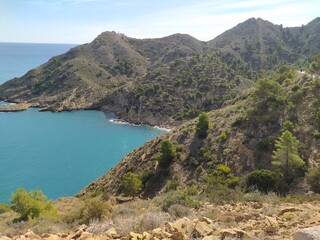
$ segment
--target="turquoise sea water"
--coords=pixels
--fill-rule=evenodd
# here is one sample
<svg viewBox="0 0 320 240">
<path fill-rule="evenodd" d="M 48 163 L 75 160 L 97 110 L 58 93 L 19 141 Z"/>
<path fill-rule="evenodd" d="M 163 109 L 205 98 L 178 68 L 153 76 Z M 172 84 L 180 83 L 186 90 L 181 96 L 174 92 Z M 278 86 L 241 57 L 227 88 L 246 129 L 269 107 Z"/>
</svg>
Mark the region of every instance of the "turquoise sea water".
<svg viewBox="0 0 320 240">
<path fill-rule="evenodd" d="M 162 130 L 145 126 L 137 126 L 126 124 L 119 124 L 111 122 L 114 117 L 110 114 L 97 111 L 77 111 L 57 113 L 45 112 L 38 112 L 35 108 L 26 111 L 13 113 L 0 113 L 0 202 L 8 202 L 11 194 L 19 187 L 23 187 L 28 190 L 41 189 L 51 200 L 60 197 L 74 195 L 93 180 L 100 176 L 122 159 L 128 153 L 145 142 L 163 133 Z M 18 58 L 16 53 L 12 56 L 22 62 L 17 63 L 16 71 L 17 75 L 21 74 L 24 70 L 18 68 L 24 66 L 23 61 L 30 59 L 37 65 L 44 63 L 36 56 L 37 61 L 28 57 Z M 45 55 L 45 49 L 41 43 L 41 55 Z M 1 68 L 6 69 L 5 62 L 1 61 Z M 4 79 L 2 72 L 0 72 L 0 79 Z M 55 54 L 50 50 L 47 56 L 51 54 Z M 2 46 L 0 50 L 0 59 L 2 58 L 1 53 Z"/>
</svg>

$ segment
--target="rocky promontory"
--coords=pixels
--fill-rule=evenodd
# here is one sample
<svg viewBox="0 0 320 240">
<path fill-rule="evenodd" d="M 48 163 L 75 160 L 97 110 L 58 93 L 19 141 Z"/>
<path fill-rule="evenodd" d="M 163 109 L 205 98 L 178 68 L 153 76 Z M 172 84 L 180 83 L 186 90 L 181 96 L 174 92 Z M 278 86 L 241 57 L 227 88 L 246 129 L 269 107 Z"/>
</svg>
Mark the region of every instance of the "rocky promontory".
<svg viewBox="0 0 320 240">
<path fill-rule="evenodd" d="M 15 112 L 27 110 L 31 105 L 32 104 L 26 103 L 20 103 L 16 104 L 12 104 L 3 106 L 0 106 L 0 112 Z"/>
</svg>

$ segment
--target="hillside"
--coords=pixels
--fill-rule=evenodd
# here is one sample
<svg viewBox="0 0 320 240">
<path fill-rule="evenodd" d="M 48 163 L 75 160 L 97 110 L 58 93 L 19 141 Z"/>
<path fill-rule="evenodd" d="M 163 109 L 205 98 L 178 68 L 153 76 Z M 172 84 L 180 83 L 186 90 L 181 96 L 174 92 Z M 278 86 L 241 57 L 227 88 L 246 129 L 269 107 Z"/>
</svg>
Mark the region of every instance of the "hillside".
<svg viewBox="0 0 320 240">
<path fill-rule="evenodd" d="M 270 73 L 266 72 L 281 63 L 292 63 L 302 61 L 319 50 L 320 22 L 317 18 L 305 26 L 293 28 L 283 28 L 261 19 L 250 19 L 225 32 L 210 42 L 202 42 L 186 34 L 175 34 L 167 37 L 155 39 L 135 39 L 113 32 L 105 32 L 99 35 L 93 42 L 76 47 L 64 54 L 52 58 L 48 62 L 29 72 L 20 78 L 16 78 L 1 85 L 0 90 L 0 100 L 29 104 L 38 107 L 42 110 L 61 111 L 79 109 L 101 109 L 114 112 L 121 118 L 134 123 L 147 123 L 153 125 L 161 125 L 174 126 L 179 125 L 183 120 L 195 118 L 201 111 L 208 111 L 220 108 L 224 102 L 233 98 L 252 85 L 258 77 Z"/>
<path fill-rule="evenodd" d="M 301 27 L 285 28 L 281 25 L 275 25 L 269 22 L 259 18 L 257 19 L 251 18 L 244 22 L 229 30 L 212 40 L 208 42 L 209 48 L 219 49 L 226 57 L 229 55 L 235 56 L 245 63 L 249 65 L 251 69 L 256 70 L 267 69 L 272 69 L 279 64 L 289 63 L 293 63 L 298 59 L 300 59 L 307 55 L 317 53 L 319 50 L 320 18 L 315 19 L 306 25 Z"/>
<path fill-rule="evenodd" d="M 255 169 L 274 169 L 271 163 L 275 140 L 286 130 L 290 130 L 299 141 L 299 154 L 305 162 L 307 167 L 313 168 L 319 166 L 319 117 L 320 98 L 318 89 L 320 81 L 319 76 L 301 72 L 294 68 L 283 66 L 276 71 L 272 79 L 261 79 L 249 90 L 233 100 L 229 101 L 220 109 L 209 112 L 210 127 L 206 138 L 200 138 L 196 133 L 196 119 L 186 122 L 174 130 L 147 143 L 143 146 L 135 150 L 127 156 L 116 166 L 107 173 L 80 192 L 78 196 L 86 195 L 101 191 L 111 194 L 122 195 L 121 180 L 125 173 L 131 172 L 143 177 L 143 189 L 140 194 L 145 197 L 152 197 L 171 190 L 172 184 L 174 182 L 174 189 L 183 189 L 187 187 L 193 187 L 202 192 L 209 191 L 210 181 L 216 181 L 217 172 L 224 171 L 222 166 L 226 165 L 231 168 L 231 173 L 228 172 L 223 181 L 237 184 L 236 176 L 242 176 Z M 177 155 L 171 164 L 164 166 L 157 161 L 160 147 L 164 140 L 170 140 L 176 147 Z M 306 185 L 301 185 L 304 173 L 300 171 L 295 174 L 294 187 L 290 191 L 298 192 L 306 190 Z"/>
</svg>

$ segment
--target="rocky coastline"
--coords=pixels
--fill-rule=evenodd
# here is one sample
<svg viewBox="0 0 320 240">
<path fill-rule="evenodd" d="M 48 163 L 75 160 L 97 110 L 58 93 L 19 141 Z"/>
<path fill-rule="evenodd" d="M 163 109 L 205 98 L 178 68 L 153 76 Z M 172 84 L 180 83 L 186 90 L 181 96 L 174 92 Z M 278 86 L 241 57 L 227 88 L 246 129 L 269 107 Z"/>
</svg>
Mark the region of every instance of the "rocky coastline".
<svg viewBox="0 0 320 240">
<path fill-rule="evenodd" d="M 31 104 L 27 103 L 19 103 L 17 104 L 12 104 L 8 105 L 0 106 L 0 112 L 15 112 L 22 111 L 26 110 L 31 107 Z"/>
</svg>

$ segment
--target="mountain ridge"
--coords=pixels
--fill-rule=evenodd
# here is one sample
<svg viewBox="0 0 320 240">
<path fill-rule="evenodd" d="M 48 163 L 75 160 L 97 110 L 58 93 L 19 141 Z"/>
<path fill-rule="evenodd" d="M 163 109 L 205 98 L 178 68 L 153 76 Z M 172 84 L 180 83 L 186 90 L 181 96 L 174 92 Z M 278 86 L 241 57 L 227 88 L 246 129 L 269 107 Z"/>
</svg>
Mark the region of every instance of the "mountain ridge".
<svg viewBox="0 0 320 240">
<path fill-rule="evenodd" d="M 284 63 L 291 64 L 313 54 L 319 50 L 320 23 L 319 19 L 315 19 L 305 26 L 292 28 L 284 28 L 261 19 L 251 18 L 220 35 L 211 41 L 203 42 L 187 34 L 174 34 L 166 37 L 153 39 L 137 39 L 113 32 L 103 32 L 90 43 L 75 47 L 66 53 L 52 58 L 46 63 L 30 71 L 20 78 L 16 78 L 1 85 L 0 90 L 0 99 L 18 103 L 26 103 L 45 111 L 64 111 L 80 109 L 101 109 L 113 112 L 125 120 L 134 123 L 146 123 L 152 125 L 177 126 L 184 120 L 192 119 L 202 111 L 209 111 L 221 107 L 226 100 L 230 100 L 251 85 L 259 77 L 266 74 L 274 67 Z"/>
</svg>

